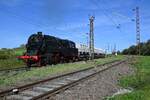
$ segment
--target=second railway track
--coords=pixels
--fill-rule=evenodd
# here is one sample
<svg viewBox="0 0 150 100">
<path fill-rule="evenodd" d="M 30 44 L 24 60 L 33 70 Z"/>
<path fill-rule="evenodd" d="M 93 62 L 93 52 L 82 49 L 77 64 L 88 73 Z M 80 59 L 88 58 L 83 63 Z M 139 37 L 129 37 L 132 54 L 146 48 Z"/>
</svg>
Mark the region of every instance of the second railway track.
<svg viewBox="0 0 150 100">
<path fill-rule="evenodd" d="M 26 85 L 20 87 L 16 87 L 16 88 L 4 91 L 0 93 L 0 98 L 2 98 L 2 100 L 44 100 L 58 93 L 75 85 L 76 85 L 84 80 L 85 80 L 94 76 L 99 73 L 104 71 L 112 67 L 122 63 L 126 61 L 127 60 L 122 60 L 120 61 L 115 61 L 104 64 L 99 66 L 93 67 L 92 67 L 78 71 L 73 72 L 58 76 L 47 79 L 41 81 Z"/>
</svg>

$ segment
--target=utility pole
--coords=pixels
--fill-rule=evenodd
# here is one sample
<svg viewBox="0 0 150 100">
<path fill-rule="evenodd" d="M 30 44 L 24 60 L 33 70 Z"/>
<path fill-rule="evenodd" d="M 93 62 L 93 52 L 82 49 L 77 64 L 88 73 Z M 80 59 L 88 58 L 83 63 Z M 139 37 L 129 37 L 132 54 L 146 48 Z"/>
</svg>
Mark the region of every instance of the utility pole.
<svg viewBox="0 0 150 100">
<path fill-rule="evenodd" d="M 114 53 L 116 53 L 116 44 L 114 44 Z"/>
<path fill-rule="evenodd" d="M 87 43 L 87 48 L 89 45 L 89 33 L 86 33 L 87 37 L 86 35 Z"/>
<path fill-rule="evenodd" d="M 109 54 L 109 52 L 110 46 L 108 42 L 108 48 L 107 49 Z"/>
<path fill-rule="evenodd" d="M 117 56 L 117 48 L 115 43 L 114 46 L 114 55 Z"/>
<path fill-rule="evenodd" d="M 139 7 L 136 7 L 136 37 L 137 51 L 140 56 L 140 18 L 139 11 Z"/>
<path fill-rule="evenodd" d="M 91 16 L 89 20 L 90 20 L 90 27 L 89 38 L 90 36 L 89 41 L 89 50 L 90 52 L 89 51 L 90 55 L 89 59 L 92 60 L 94 59 L 94 21 L 95 17 L 93 16 Z"/>
<path fill-rule="evenodd" d="M 111 45 L 111 53 L 113 56 L 113 45 Z"/>
</svg>

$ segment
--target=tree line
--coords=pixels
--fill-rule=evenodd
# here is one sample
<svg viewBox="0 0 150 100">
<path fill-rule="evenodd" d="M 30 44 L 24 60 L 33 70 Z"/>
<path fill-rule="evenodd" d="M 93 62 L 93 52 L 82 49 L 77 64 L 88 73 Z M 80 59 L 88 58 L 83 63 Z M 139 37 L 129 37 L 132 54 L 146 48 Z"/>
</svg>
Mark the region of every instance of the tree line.
<svg viewBox="0 0 150 100">
<path fill-rule="evenodd" d="M 122 53 L 122 54 L 129 55 L 138 55 L 139 54 L 138 50 L 138 46 L 140 46 L 140 55 L 146 56 L 150 56 L 150 40 L 146 41 L 148 42 L 142 42 L 138 45 L 133 45 L 128 48 L 123 50 Z"/>
</svg>

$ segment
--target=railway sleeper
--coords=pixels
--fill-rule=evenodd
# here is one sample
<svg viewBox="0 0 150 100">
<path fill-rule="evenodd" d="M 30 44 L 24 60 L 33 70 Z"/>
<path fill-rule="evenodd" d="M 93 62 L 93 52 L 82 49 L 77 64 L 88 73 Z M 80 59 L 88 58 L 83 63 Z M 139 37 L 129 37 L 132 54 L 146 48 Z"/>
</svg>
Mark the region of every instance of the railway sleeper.
<svg viewBox="0 0 150 100">
<path fill-rule="evenodd" d="M 53 88 L 39 87 L 41 86 L 33 88 L 34 91 L 45 92 L 53 90 Z"/>
<path fill-rule="evenodd" d="M 41 86 L 43 87 L 52 88 L 57 88 L 61 86 L 59 85 L 54 85 L 49 84 Z"/>
<path fill-rule="evenodd" d="M 37 96 L 41 94 L 42 94 L 42 92 L 29 90 L 25 90 L 27 91 L 20 92 L 26 96 L 30 96 L 28 97 L 32 96 L 31 97 Z"/>
<path fill-rule="evenodd" d="M 7 100 L 29 100 L 33 98 L 30 96 L 26 96 L 22 94 L 23 95 L 17 94 L 19 95 L 16 94 L 14 95 L 12 95 L 5 98 L 4 100 L 6 99 Z"/>
</svg>

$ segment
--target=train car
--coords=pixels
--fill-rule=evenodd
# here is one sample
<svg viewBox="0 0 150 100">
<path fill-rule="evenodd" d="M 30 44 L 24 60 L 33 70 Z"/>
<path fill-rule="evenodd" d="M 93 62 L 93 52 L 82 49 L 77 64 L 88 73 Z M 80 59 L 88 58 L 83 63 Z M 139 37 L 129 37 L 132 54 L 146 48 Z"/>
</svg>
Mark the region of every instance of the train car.
<svg viewBox="0 0 150 100">
<path fill-rule="evenodd" d="M 78 56 L 79 60 L 88 60 L 90 55 L 89 56 L 90 52 L 89 54 L 90 50 L 89 52 L 89 47 L 85 45 L 81 44 L 77 44 L 76 42 L 76 46 L 78 50 Z M 105 53 L 104 50 L 96 48 L 94 50 L 94 58 L 104 58 L 105 57 Z"/>
<path fill-rule="evenodd" d="M 79 60 L 88 60 L 89 58 L 89 48 L 85 45 L 81 44 L 77 44 L 76 42 L 76 47 L 78 50 L 78 56 Z"/>
<path fill-rule="evenodd" d="M 95 52 L 94 57 L 94 58 L 98 59 L 96 58 L 104 58 L 105 56 L 105 51 L 101 49 L 97 48 L 95 48 L 94 51 Z"/>
<path fill-rule="evenodd" d="M 42 32 L 38 32 L 37 34 L 34 34 L 30 36 L 26 45 L 26 53 L 22 56 L 17 57 L 20 59 L 22 59 L 26 62 L 29 67 L 33 65 L 40 66 L 41 66 L 48 64 L 54 64 L 62 62 L 69 62 L 70 60 L 75 61 L 77 58 L 78 60 L 78 49 L 76 47 L 75 43 L 69 40 L 65 40 L 51 36 L 47 35 L 43 35 Z"/>
</svg>

